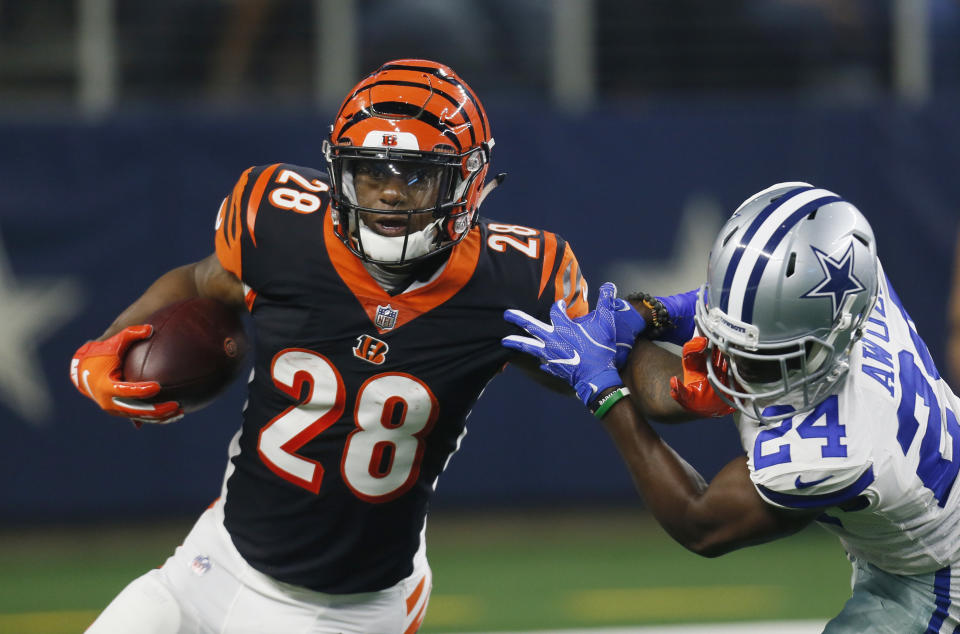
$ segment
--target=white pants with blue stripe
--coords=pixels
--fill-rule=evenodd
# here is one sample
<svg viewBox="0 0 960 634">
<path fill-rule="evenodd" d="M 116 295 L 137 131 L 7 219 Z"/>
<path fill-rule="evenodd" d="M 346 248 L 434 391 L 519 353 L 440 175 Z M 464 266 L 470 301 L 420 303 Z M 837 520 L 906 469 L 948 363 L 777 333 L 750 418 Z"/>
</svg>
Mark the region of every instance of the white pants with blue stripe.
<svg viewBox="0 0 960 634">
<path fill-rule="evenodd" d="M 918 575 L 897 575 L 882 570 L 864 561 L 853 560 L 852 595 L 840 613 L 825 626 L 824 634 L 859 634 L 864 632 L 898 634 L 960 634 L 960 565 L 953 568 L 947 567 L 933 573 Z"/>
</svg>

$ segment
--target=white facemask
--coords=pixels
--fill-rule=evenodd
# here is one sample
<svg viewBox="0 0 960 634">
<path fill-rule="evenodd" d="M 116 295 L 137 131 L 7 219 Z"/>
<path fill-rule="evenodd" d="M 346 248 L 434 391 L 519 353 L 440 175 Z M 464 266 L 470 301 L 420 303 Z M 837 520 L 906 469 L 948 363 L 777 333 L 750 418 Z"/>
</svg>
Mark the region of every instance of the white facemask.
<svg viewBox="0 0 960 634">
<path fill-rule="evenodd" d="M 431 252 L 437 232 L 437 228 L 442 218 L 429 224 L 423 230 L 404 236 L 389 237 L 380 235 L 360 220 L 360 238 L 363 250 L 370 259 L 385 262 L 399 262 L 402 256 L 406 260 L 422 256 Z M 405 255 L 403 251 L 405 238 L 407 247 Z"/>
</svg>

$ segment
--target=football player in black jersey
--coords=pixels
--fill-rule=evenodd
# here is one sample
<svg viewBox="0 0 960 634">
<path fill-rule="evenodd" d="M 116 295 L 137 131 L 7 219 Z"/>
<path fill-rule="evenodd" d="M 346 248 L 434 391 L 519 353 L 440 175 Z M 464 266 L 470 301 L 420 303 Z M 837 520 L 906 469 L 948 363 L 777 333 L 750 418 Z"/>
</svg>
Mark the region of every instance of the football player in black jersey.
<svg viewBox="0 0 960 634">
<path fill-rule="evenodd" d="M 179 403 L 145 404 L 160 387 L 154 382 L 126 383 L 121 375 L 123 355 L 131 343 L 151 335 L 145 319 L 158 308 L 195 295 L 213 297 L 250 313 L 255 335 L 253 370 L 241 427 L 231 442 L 222 492 L 167 563 L 132 582 L 96 620 L 89 632 L 312 632 L 405 633 L 417 631 L 424 617 L 432 583 L 424 545 L 426 511 L 436 480 L 465 433 L 465 419 L 484 387 L 513 358 L 499 340 L 517 330 L 499 319 L 505 308 L 516 307 L 545 320 L 553 302 L 563 299 L 572 318 L 587 313 L 587 286 L 571 247 L 553 232 L 479 218 L 479 205 L 498 180 L 485 181 L 494 140 L 483 108 L 471 89 L 448 67 L 428 60 L 390 61 L 361 81 L 347 96 L 323 145 L 325 171 L 280 163 L 247 169 L 222 203 L 216 220 L 215 254 L 162 275 L 97 340 L 80 347 L 71 364 L 75 385 L 108 413 L 160 424 L 182 415 Z"/>
</svg>

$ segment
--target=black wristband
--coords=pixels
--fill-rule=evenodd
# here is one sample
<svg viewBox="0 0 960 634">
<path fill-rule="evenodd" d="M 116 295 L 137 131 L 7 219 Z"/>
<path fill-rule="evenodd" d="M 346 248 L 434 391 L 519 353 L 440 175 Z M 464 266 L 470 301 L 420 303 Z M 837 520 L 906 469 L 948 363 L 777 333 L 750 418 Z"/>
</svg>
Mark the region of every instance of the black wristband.
<svg viewBox="0 0 960 634">
<path fill-rule="evenodd" d="M 662 301 L 656 297 L 639 291 L 628 296 L 626 300 L 641 301 L 651 312 L 651 318 L 649 323 L 643 334 L 652 339 L 657 339 L 667 328 L 675 328 L 676 324 L 671 319 L 669 313 Z"/>
</svg>

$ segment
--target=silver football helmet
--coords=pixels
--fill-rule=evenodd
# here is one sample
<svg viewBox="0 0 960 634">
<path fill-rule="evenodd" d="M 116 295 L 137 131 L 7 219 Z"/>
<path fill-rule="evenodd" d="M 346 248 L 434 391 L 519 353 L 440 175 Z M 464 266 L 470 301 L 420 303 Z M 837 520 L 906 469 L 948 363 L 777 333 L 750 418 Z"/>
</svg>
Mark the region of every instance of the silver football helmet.
<svg viewBox="0 0 960 634">
<path fill-rule="evenodd" d="M 773 185 L 744 201 L 724 226 L 710 252 L 706 284 L 700 289 L 695 318 L 699 330 L 709 340 L 708 360 L 718 351 L 728 361 L 726 377 L 708 362 L 708 378 L 718 395 L 746 416 L 767 424 L 812 409 L 840 387 L 848 369 L 850 353 L 877 298 L 878 276 L 876 249 L 872 228 L 857 208 L 832 192 L 798 181 Z"/>
</svg>

